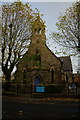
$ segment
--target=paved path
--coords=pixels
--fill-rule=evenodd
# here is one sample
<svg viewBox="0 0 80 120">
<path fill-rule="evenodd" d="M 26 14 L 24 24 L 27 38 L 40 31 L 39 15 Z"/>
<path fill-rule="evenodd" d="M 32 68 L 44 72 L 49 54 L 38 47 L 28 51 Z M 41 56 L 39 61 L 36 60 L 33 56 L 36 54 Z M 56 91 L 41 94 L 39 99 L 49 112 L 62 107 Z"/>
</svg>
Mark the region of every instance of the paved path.
<svg viewBox="0 0 80 120">
<path fill-rule="evenodd" d="M 73 97 L 66 96 L 68 97 L 57 96 L 59 95 L 55 96 L 57 95 L 53 96 L 41 96 L 43 97 L 39 96 L 37 96 L 33 95 L 35 96 L 31 95 L 25 95 L 27 96 L 23 95 L 25 96 L 4 96 L 2 97 L 4 101 L 16 101 L 14 102 L 18 101 L 20 103 L 34 104 L 80 104 L 80 98 L 72 96 Z"/>
</svg>

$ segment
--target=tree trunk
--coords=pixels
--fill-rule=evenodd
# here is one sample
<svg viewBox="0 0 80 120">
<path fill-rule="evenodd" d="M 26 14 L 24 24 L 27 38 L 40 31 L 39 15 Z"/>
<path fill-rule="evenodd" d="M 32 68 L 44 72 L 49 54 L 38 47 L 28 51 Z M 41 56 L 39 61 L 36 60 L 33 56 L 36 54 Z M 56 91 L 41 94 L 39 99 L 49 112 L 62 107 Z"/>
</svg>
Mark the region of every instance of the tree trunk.
<svg viewBox="0 0 80 120">
<path fill-rule="evenodd" d="M 10 85 L 11 76 L 7 74 L 5 76 L 6 81 L 5 86 L 5 91 L 9 91 Z"/>
</svg>

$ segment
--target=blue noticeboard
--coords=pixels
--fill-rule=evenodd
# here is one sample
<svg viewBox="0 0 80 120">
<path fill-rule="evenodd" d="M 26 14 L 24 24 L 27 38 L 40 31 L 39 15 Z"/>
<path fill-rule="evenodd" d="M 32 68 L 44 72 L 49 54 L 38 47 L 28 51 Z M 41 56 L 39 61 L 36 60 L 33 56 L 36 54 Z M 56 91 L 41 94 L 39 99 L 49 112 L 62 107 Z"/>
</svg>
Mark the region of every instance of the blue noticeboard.
<svg viewBox="0 0 80 120">
<path fill-rule="evenodd" d="M 38 92 L 43 93 L 44 91 L 44 86 L 36 86 L 36 92 Z"/>
</svg>

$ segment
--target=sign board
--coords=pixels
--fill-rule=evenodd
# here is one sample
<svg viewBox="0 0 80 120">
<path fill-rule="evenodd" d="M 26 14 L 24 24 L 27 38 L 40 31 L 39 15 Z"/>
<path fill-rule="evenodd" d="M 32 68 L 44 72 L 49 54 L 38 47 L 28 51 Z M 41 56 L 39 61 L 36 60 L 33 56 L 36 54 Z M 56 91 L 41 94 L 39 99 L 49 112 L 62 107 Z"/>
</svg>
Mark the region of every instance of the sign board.
<svg viewBox="0 0 80 120">
<path fill-rule="evenodd" d="M 36 86 L 36 92 L 40 93 L 44 93 L 44 86 Z"/>
<path fill-rule="evenodd" d="M 76 85 L 74 84 L 70 85 L 69 86 L 69 90 L 74 89 L 76 89 Z"/>
</svg>

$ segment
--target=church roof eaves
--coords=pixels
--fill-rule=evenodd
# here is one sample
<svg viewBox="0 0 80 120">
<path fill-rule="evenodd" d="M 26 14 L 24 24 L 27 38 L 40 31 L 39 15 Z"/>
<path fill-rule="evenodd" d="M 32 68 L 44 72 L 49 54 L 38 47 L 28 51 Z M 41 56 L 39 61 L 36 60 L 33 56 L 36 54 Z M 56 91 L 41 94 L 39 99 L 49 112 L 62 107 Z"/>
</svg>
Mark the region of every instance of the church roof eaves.
<svg viewBox="0 0 80 120">
<path fill-rule="evenodd" d="M 52 54 L 54 56 L 61 62 L 62 61 L 58 58 L 60 57 L 58 57 L 50 50 L 46 44 L 45 44 L 47 48 Z"/>
</svg>

